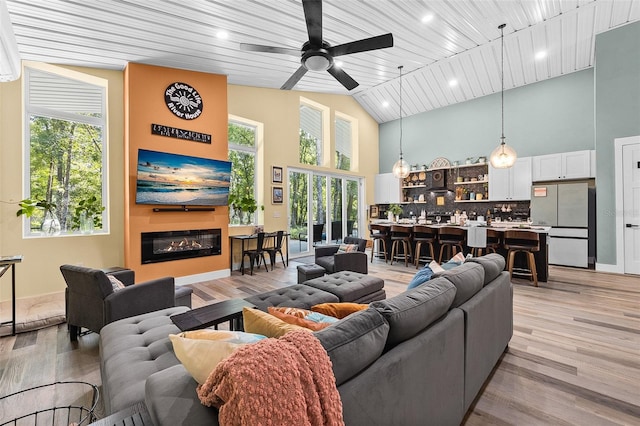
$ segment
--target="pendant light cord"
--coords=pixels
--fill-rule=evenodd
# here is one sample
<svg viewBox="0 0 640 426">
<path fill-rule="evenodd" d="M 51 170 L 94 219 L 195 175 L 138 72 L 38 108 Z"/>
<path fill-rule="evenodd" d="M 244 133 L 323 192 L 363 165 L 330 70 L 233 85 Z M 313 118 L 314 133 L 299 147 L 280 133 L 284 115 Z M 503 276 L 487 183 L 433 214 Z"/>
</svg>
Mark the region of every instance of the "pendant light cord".
<svg viewBox="0 0 640 426">
<path fill-rule="evenodd" d="M 505 139 L 504 132 L 504 29 L 507 24 L 502 24 L 498 27 L 501 31 L 501 144 L 505 144 L 504 139 Z"/>
<path fill-rule="evenodd" d="M 400 74 L 399 80 L 400 92 L 400 98 L 399 96 L 400 102 L 400 122 L 399 120 L 400 128 L 400 138 L 399 142 L 400 150 L 400 157 L 401 161 L 403 159 L 402 144 L 403 129 L 402 125 L 403 111 L 402 105 L 403 107 L 402 98 L 402 73 L 403 65 L 399 66 L 398 67 Z"/>
</svg>

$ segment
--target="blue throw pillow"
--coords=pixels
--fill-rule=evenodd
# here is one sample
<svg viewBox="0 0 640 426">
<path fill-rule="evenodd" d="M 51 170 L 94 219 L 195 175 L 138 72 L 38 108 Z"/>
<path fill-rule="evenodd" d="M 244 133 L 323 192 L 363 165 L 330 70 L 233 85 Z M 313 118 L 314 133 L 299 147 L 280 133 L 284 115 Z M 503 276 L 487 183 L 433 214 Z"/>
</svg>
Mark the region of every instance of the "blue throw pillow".
<svg viewBox="0 0 640 426">
<path fill-rule="evenodd" d="M 433 274 L 432 269 L 427 265 L 416 273 L 412 280 L 408 285 L 407 290 L 414 288 L 430 280 Z"/>
</svg>

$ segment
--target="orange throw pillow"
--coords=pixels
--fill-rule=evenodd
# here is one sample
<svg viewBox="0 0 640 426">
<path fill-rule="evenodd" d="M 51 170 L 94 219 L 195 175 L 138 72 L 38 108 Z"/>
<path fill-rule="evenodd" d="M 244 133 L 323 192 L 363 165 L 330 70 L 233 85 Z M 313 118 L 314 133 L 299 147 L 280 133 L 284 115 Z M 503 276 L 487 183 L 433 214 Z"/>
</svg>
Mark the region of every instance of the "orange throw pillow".
<svg viewBox="0 0 640 426">
<path fill-rule="evenodd" d="M 309 329 L 313 331 L 318 331 L 323 329 L 332 324 L 330 323 L 321 323 L 312 321 L 296 316 L 284 313 L 272 307 L 268 307 L 268 313 L 281 320 L 289 324 L 295 325 Z"/>
<path fill-rule="evenodd" d="M 317 312 L 340 319 L 344 318 L 352 313 L 367 309 L 369 305 L 367 304 L 361 304 L 349 302 L 340 302 L 336 303 L 325 303 L 312 306 L 311 309 L 312 311 Z"/>
</svg>

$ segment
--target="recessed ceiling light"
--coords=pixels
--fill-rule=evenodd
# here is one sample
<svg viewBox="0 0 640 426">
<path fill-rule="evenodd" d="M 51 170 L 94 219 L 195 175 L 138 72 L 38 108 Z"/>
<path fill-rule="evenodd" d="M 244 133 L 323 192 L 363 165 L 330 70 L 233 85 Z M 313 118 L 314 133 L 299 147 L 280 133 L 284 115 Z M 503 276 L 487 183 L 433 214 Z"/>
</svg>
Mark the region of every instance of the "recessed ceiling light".
<svg viewBox="0 0 640 426">
<path fill-rule="evenodd" d="M 341 61 L 336 61 L 335 60 L 334 65 L 337 67 L 341 68 L 343 66 L 343 62 Z"/>
<path fill-rule="evenodd" d="M 421 20 L 423 24 L 424 23 L 427 23 L 433 20 L 434 16 L 432 13 L 427 13 L 429 14 L 424 15 Z"/>
<path fill-rule="evenodd" d="M 383 101 L 382 104 L 383 107 L 386 108 L 389 106 L 389 102 L 387 101 Z"/>
<path fill-rule="evenodd" d="M 229 34 L 228 32 L 223 30 L 219 30 L 216 34 L 216 37 L 219 39 L 223 39 L 223 40 L 228 38 Z"/>
<path fill-rule="evenodd" d="M 456 79 L 451 79 L 448 83 L 450 87 L 454 87 L 458 85 L 458 80 Z"/>
<path fill-rule="evenodd" d="M 542 51 L 538 51 L 535 55 L 535 59 L 537 60 L 541 60 L 547 57 L 547 51 L 545 50 L 540 50 Z"/>
</svg>

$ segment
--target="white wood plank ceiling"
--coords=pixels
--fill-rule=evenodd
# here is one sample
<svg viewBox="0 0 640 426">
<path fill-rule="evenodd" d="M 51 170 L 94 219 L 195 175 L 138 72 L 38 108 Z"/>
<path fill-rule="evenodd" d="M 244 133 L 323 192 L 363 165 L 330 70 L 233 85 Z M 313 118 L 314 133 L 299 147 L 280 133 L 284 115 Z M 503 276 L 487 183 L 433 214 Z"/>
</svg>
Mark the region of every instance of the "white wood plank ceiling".
<svg viewBox="0 0 640 426">
<path fill-rule="evenodd" d="M 296 85 L 295 90 L 352 95 L 379 123 L 399 118 L 398 65 L 403 65 L 403 114 L 407 116 L 479 97 L 500 91 L 500 24 L 505 23 L 505 90 L 592 67 L 594 63 L 595 35 L 619 26 L 640 20 L 640 0 L 323 0 L 323 38 L 333 46 L 390 32 L 394 35 L 394 48 L 341 56 L 342 66 L 360 85 L 349 93 L 329 73 L 309 71 Z M 239 43 L 253 43 L 299 49 L 308 38 L 301 0 L 6 0 L 22 59 L 52 63 L 122 70 L 128 61 L 228 75 L 229 84 L 279 88 L 300 65 L 300 58 L 288 55 L 240 51 Z M 546 58 L 535 60 L 539 51 L 546 51 Z M 227 31 L 227 39 L 216 37 L 220 31 Z M 428 22 L 422 22 L 426 15 L 433 16 Z"/>
</svg>

